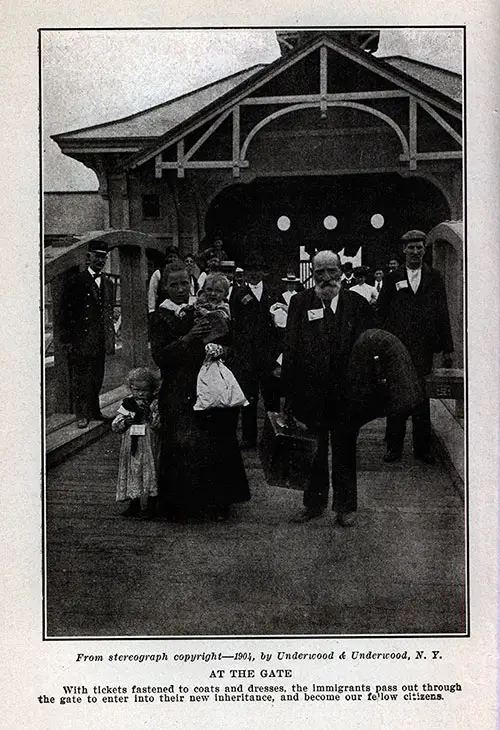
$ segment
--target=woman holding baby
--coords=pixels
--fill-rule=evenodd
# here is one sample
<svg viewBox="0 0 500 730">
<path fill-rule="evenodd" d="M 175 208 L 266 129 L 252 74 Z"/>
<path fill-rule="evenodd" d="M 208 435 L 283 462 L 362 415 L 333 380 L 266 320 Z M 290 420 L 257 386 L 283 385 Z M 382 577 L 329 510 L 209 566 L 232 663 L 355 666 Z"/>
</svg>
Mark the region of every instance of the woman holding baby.
<svg viewBox="0 0 500 730">
<path fill-rule="evenodd" d="M 230 504 L 250 499 L 249 489 L 236 434 L 238 408 L 214 408 L 198 411 L 194 410 L 197 394 L 197 377 L 206 356 L 205 344 L 211 343 L 223 346 L 217 349 L 226 359 L 231 346 L 231 325 L 228 308 L 223 304 L 230 284 L 222 274 L 212 274 L 207 277 L 202 296 L 195 300 L 190 296 L 190 278 L 183 262 L 175 262 L 166 266 L 163 275 L 163 285 L 166 298 L 151 316 L 151 343 L 153 359 L 161 370 L 162 382 L 159 399 L 162 428 L 158 494 L 160 510 L 171 519 L 208 516 L 220 520 L 228 519 Z"/>
</svg>

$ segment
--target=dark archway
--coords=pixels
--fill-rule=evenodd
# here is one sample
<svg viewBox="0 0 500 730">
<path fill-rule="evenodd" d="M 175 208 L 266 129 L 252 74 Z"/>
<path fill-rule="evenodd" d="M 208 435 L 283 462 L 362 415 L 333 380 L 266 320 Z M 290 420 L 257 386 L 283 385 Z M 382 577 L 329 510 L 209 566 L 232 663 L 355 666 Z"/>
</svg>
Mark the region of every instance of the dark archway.
<svg viewBox="0 0 500 730">
<path fill-rule="evenodd" d="M 220 235 L 229 256 L 239 262 L 243 261 L 248 250 L 260 250 L 272 271 L 283 271 L 293 263 L 297 269 L 301 245 L 312 253 L 316 250 L 326 248 L 352 255 L 363 246 L 363 263 L 370 266 L 384 266 L 392 252 L 399 252 L 401 235 L 409 229 L 416 228 L 427 231 L 450 216 L 449 206 L 442 193 L 426 179 L 412 177 L 406 180 L 397 174 L 360 174 L 356 175 L 260 178 L 246 185 L 240 184 L 227 187 L 214 199 L 207 213 L 206 222 L 207 242 Z M 276 224 L 280 215 L 290 218 L 289 230 L 280 230 Z M 324 226 L 325 216 L 334 216 L 337 221 L 336 227 L 330 231 Z M 373 214 L 383 215 L 384 223 L 381 228 L 374 228 L 371 222 Z"/>
</svg>

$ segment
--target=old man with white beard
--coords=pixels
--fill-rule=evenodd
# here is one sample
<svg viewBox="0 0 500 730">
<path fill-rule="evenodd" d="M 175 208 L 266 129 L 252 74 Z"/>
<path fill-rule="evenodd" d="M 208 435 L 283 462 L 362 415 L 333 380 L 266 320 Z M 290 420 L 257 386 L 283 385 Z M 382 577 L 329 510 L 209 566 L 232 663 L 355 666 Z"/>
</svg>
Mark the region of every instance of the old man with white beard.
<svg viewBox="0 0 500 730">
<path fill-rule="evenodd" d="M 348 404 L 345 396 L 347 370 L 352 347 L 360 333 L 372 326 L 372 310 L 363 297 L 341 288 L 341 269 L 339 257 L 331 251 L 320 251 L 313 259 L 314 288 L 296 294 L 290 302 L 285 340 L 281 378 L 287 417 L 318 433 L 318 452 L 312 467 L 309 483 L 304 492 L 304 510 L 292 521 L 303 522 L 320 517 L 327 507 L 330 479 L 328 461 L 329 444 L 332 450 L 332 469 L 333 509 L 337 515 L 337 521 L 343 526 L 353 525 L 357 504 L 356 463 L 356 442 L 359 428 L 348 416 Z"/>
</svg>

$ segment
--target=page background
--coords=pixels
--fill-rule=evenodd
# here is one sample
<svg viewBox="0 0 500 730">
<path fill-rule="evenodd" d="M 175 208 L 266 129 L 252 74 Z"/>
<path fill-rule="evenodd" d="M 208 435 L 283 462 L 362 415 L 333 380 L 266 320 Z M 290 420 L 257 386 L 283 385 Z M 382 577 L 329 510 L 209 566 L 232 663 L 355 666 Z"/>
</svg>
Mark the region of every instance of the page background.
<svg viewBox="0 0 500 730">
<path fill-rule="evenodd" d="M 498 11 L 493 1 L 475 2 L 473 11 L 465 1 L 452 4 L 423 2 L 410 12 L 399 2 L 364 2 L 361 10 L 333 10 L 330 3 L 317 3 L 313 9 L 305 3 L 235 4 L 229 9 L 219 2 L 207 4 L 184 2 L 171 9 L 156 3 L 110 3 L 105 8 L 95 3 L 26 3 L 20 11 L 12 6 L 5 10 L 2 30 L 2 151 L 3 315 L 0 319 L 3 421 L 1 470 L 3 530 L 3 628 L 2 717 L 7 718 L 6 727 L 47 728 L 149 727 L 250 728 L 338 727 L 493 728 L 496 704 L 498 500 L 498 182 L 494 163 L 498 161 L 498 100 L 500 69 L 497 39 Z M 38 85 L 37 27 L 80 27 L 260 25 L 286 27 L 313 25 L 431 25 L 466 24 L 468 225 L 469 471 L 470 579 L 471 638 L 452 639 L 318 640 L 250 640 L 238 643 L 237 649 L 275 652 L 278 646 L 305 651 L 367 649 L 439 649 L 443 655 L 439 672 L 429 665 L 418 672 L 412 665 L 409 681 L 459 681 L 465 690 L 439 705 L 424 703 L 389 705 L 278 704 L 266 709 L 258 705 L 152 707 L 100 705 L 89 712 L 84 706 L 41 706 L 35 698 L 42 693 L 58 695 L 61 684 L 98 683 L 162 683 L 209 684 L 207 668 L 201 664 L 186 670 L 168 663 L 159 676 L 155 665 L 87 666 L 75 664 L 76 652 L 173 651 L 172 641 L 41 641 L 41 518 L 40 383 Z M 343 665 L 341 682 L 403 681 L 401 665 L 374 663 L 361 666 Z M 318 664 L 294 663 L 294 679 L 302 684 L 332 680 L 332 671 Z M 226 650 L 234 641 L 176 640 L 175 651 Z"/>
</svg>

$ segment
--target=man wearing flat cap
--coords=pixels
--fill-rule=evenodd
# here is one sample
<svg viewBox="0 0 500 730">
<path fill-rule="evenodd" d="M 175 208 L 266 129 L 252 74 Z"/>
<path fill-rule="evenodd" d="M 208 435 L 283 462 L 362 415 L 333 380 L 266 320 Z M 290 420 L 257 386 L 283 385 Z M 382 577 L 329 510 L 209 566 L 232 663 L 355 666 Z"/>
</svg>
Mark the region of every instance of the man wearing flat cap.
<svg viewBox="0 0 500 730">
<path fill-rule="evenodd" d="M 89 244 L 88 267 L 74 276 L 69 283 L 63 294 L 60 313 L 61 339 L 67 350 L 69 362 L 73 408 L 79 428 L 86 428 L 91 420 L 106 420 L 100 411 L 99 394 L 104 377 L 105 355 L 114 353 L 113 307 L 114 301 L 113 285 L 109 277 L 102 273 L 108 251 L 107 243 L 100 241 L 93 241 Z"/>
<path fill-rule="evenodd" d="M 410 230 L 401 238 L 405 260 L 404 264 L 386 276 L 378 301 L 378 314 L 383 328 L 397 336 L 406 347 L 411 357 L 422 387 L 425 393 L 425 377 L 432 371 L 434 353 L 443 353 L 443 367 L 452 367 L 451 356 L 453 346 L 447 300 L 444 284 L 440 273 L 423 263 L 426 235 L 421 230 Z M 435 462 L 431 450 L 431 431 L 429 398 L 425 398 L 412 412 L 413 434 L 413 449 L 415 458 L 429 464 Z M 387 451 L 384 460 L 388 462 L 398 461 L 402 454 L 408 414 L 388 416 L 386 433 Z"/>
</svg>

